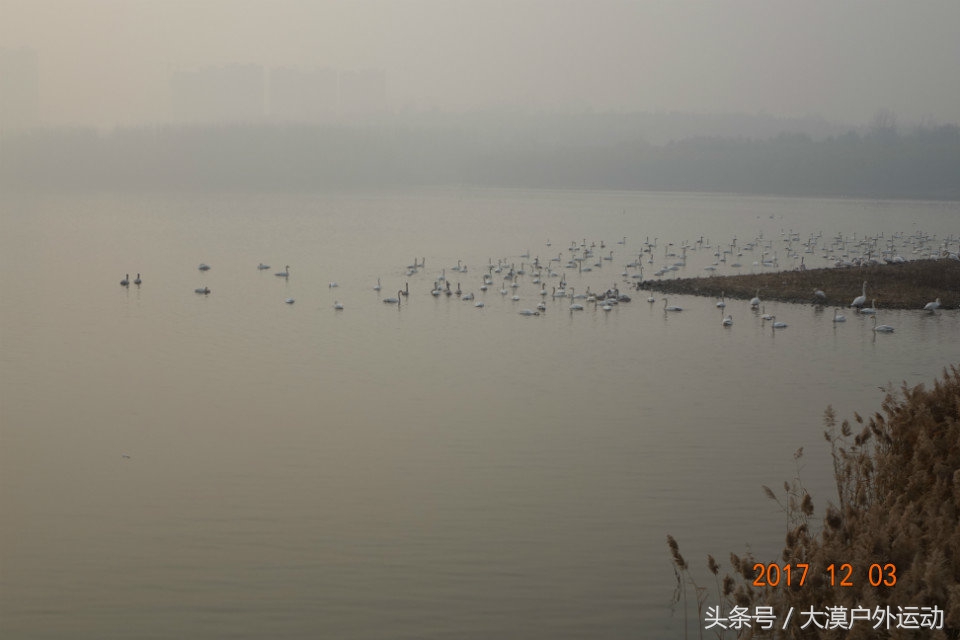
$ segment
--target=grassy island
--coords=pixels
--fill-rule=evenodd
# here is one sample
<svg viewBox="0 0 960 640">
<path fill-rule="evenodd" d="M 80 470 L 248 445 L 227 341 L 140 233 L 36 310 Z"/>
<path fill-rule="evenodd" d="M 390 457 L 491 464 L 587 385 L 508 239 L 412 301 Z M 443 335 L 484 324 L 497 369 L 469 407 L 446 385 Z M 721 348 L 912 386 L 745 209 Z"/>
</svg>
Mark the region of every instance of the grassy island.
<svg viewBox="0 0 960 640">
<path fill-rule="evenodd" d="M 951 259 L 913 261 L 899 264 L 884 264 L 859 267 L 813 269 L 752 274 L 654 280 L 645 280 L 637 287 L 665 293 L 719 297 L 724 296 L 731 299 L 752 299 L 758 292 L 761 299 L 797 303 L 808 303 L 845 307 L 861 294 L 863 282 L 867 282 L 866 295 L 868 305 L 874 299 L 880 308 L 922 309 L 925 304 L 940 298 L 941 308 L 952 309 L 960 307 L 960 261 Z M 815 294 L 815 290 L 822 290 L 826 297 L 820 300 Z"/>
</svg>

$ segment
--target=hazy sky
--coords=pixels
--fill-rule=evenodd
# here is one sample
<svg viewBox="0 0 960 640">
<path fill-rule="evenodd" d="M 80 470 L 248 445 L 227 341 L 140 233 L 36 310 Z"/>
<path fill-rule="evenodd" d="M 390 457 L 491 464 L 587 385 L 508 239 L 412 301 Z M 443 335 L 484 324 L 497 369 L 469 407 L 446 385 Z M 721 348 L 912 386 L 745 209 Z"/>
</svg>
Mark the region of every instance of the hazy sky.
<svg viewBox="0 0 960 640">
<path fill-rule="evenodd" d="M 0 47 L 29 47 L 39 52 L 41 119 L 47 123 L 124 124 L 165 120 L 169 110 L 169 77 L 174 71 L 237 63 L 256 63 L 265 66 L 320 66 L 343 70 L 378 69 L 386 73 L 390 108 L 465 110 L 503 107 L 558 111 L 662 111 L 763 113 L 790 116 L 815 114 L 853 124 L 866 123 L 880 109 L 892 110 L 901 121 L 960 122 L 960 3 L 956 0 L 639 0 L 632 2 L 576 0 L 0 0 Z"/>
</svg>

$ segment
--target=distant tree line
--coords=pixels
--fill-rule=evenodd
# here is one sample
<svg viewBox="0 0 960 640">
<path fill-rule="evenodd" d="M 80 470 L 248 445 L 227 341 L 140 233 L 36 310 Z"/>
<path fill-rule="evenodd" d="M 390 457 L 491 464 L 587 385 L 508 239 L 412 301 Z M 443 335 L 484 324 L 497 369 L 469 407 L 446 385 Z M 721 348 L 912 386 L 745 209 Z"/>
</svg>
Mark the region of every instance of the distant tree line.
<svg viewBox="0 0 960 640">
<path fill-rule="evenodd" d="M 743 137 L 696 137 L 655 145 L 631 134 L 619 139 L 606 135 L 592 141 L 584 135 L 551 135 L 549 128 L 498 134 L 488 130 L 451 125 L 275 125 L 161 126 L 100 131 L 93 129 L 40 129 L 18 134 L 0 134 L 0 187 L 39 189 L 309 189 L 457 185 L 511 187 L 689 191 L 851 197 L 960 199 L 960 127 L 953 125 L 918 127 L 902 133 L 892 126 L 875 125 L 868 130 L 816 138 L 800 133 L 785 133 L 762 139 Z"/>
</svg>

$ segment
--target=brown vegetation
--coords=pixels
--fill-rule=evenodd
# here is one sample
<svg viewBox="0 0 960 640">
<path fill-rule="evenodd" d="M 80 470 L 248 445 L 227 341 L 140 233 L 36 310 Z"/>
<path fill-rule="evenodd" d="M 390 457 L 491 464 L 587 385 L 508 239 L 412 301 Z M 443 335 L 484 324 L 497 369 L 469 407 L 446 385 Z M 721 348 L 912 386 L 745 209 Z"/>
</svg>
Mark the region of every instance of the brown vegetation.
<svg viewBox="0 0 960 640">
<path fill-rule="evenodd" d="M 845 419 L 838 428 L 832 408 L 825 415 L 825 437 L 832 447 L 839 504 L 828 504 L 820 526 L 813 528 L 813 500 L 798 480 L 784 484 L 783 498 L 764 486 L 766 496 L 777 501 L 788 515 L 789 527 L 781 557 L 773 560 L 778 566 L 808 564 L 810 568 L 805 584 L 800 585 L 795 571 L 792 585 L 754 587 L 756 558 L 731 555 L 732 572 L 721 580 L 715 559 L 708 557 L 708 568 L 717 580 L 717 601 L 724 614 L 737 604 L 753 612 L 757 606 L 770 606 L 781 621 L 788 611 L 824 611 L 829 607 L 876 609 L 889 607 L 896 615 L 900 607 L 939 607 L 943 612 L 943 629 L 873 629 L 873 621 L 857 621 L 850 630 L 802 628 L 796 618 L 782 631 L 779 624 L 769 633 L 753 627 L 715 633 L 717 637 L 828 638 L 885 638 L 960 639 L 960 368 L 953 366 L 931 388 L 902 386 L 899 395 L 887 394 L 881 410 L 867 420 L 855 414 L 857 429 Z M 689 569 L 672 537 L 668 537 L 679 580 L 697 587 L 695 592 L 705 598 L 705 590 L 691 581 Z M 839 586 L 842 563 L 852 565 L 851 586 Z M 874 577 L 896 584 L 871 586 L 869 573 L 871 565 L 879 565 Z M 702 637 L 705 604 L 697 598 Z M 831 585 L 827 566 L 836 566 L 836 586 Z"/>
<path fill-rule="evenodd" d="M 944 259 L 940 260 L 921 260 L 898 264 L 887 264 L 848 268 L 815 269 L 755 274 L 657 280 L 648 280 L 641 283 L 638 288 L 668 293 L 719 297 L 721 294 L 730 299 L 752 299 L 759 288 L 761 299 L 798 303 L 816 303 L 814 289 L 822 290 L 827 296 L 820 304 L 845 307 L 861 293 L 863 281 L 867 281 L 867 304 L 875 298 L 880 308 L 922 309 L 925 304 L 939 298 L 944 309 L 960 308 L 960 261 Z"/>
</svg>

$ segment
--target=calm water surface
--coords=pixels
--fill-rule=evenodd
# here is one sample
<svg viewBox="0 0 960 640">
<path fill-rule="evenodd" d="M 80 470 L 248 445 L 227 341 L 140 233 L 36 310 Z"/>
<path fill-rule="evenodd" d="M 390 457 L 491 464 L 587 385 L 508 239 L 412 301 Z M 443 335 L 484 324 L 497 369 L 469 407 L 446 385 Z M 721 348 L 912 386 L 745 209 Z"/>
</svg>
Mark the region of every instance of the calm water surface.
<svg viewBox="0 0 960 640">
<path fill-rule="evenodd" d="M 485 294 L 478 289 L 485 266 L 500 259 L 530 269 L 526 253 L 551 264 L 577 292 L 629 286 L 621 274 L 650 238 L 656 265 L 667 263 L 668 243 L 741 243 L 762 236 L 779 254 L 780 268 L 795 268 L 783 241 L 790 235 L 958 234 L 959 204 L 587 192 L 454 190 L 364 194 L 4 196 L 0 213 L 0 636 L 14 638 L 674 638 L 682 635 L 681 613 L 669 609 L 674 577 L 664 537 L 672 533 L 694 569 L 702 572 L 707 552 L 721 558 L 748 549 L 771 561 L 783 540 L 784 516 L 760 491 L 794 477 L 793 451 L 805 446 L 801 475 L 821 509 L 833 495 L 821 421 L 827 404 L 845 416 L 879 409 L 884 384 L 929 382 L 957 358 L 958 312 L 881 311 L 881 321 L 896 327 L 894 335 L 873 335 L 871 321 L 849 314 L 845 325 L 833 325 L 831 309 L 772 303 L 766 306 L 790 327 L 774 333 L 744 301 L 727 300 L 735 325 L 724 329 L 714 299 L 670 297 L 684 312 L 667 314 L 642 291 L 628 304 L 569 312 L 570 299 L 546 298 L 548 310 L 537 318 L 517 314 L 542 299 L 529 274 L 520 279 L 517 302 L 500 295 L 501 275 Z M 563 268 L 571 241 L 598 244 L 591 272 Z M 487 306 L 429 294 L 442 269 L 452 285 L 475 293 Z M 713 250 L 697 247 L 678 275 L 704 275 Z M 408 283 L 410 292 L 399 307 L 381 302 Z M 140 272 L 144 284 L 123 289 L 118 281 Z M 860 292 L 827 292 L 845 305 Z M 425 268 L 407 276 L 414 259 L 426 259 Z M 744 254 L 745 273 L 759 256 Z M 824 264 L 818 250 L 805 264 Z M 288 280 L 272 275 L 288 264 Z M 544 275 L 548 291 L 560 282 Z"/>
</svg>

